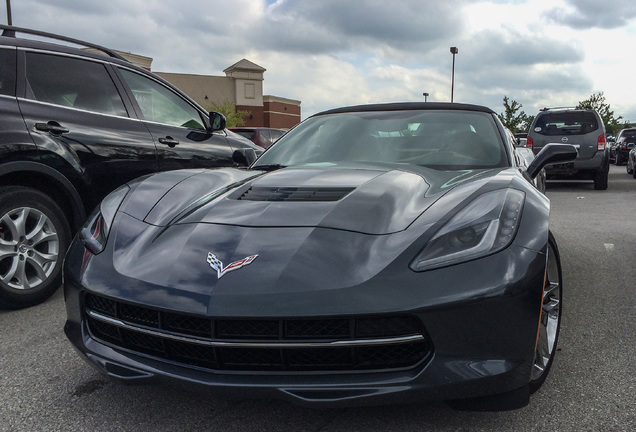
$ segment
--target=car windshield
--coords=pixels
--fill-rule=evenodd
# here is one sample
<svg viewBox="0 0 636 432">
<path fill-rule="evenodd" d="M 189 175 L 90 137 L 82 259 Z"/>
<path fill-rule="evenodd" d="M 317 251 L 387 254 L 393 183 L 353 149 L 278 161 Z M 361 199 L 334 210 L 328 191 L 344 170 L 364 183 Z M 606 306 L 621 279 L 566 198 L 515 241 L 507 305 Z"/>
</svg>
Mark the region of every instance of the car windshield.
<svg viewBox="0 0 636 432">
<path fill-rule="evenodd" d="M 403 110 L 399 111 L 376 111 L 340 113 L 321 115 L 310 118 L 286 134 L 255 163 L 254 168 L 267 166 L 332 165 L 354 163 L 382 163 L 411 164 L 441 169 L 471 169 L 500 167 L 508 165 L 505 150 L 492 115 L 483 112 L 452 110 Z"/>
</svg>

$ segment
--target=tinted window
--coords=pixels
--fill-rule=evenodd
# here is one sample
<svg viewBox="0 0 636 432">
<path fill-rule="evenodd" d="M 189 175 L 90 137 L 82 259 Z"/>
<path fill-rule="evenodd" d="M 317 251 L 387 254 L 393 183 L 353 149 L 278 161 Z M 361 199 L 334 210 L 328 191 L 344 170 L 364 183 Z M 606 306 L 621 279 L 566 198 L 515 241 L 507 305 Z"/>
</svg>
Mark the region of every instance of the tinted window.
<svg viewBox="0 0 636 432">
<path fill-rule="evenodd" d="M 43 102 L 100 113 L 122 116 L 127 116 L 126 110 L 119 94 L 104 65 L 100 63 L 81 60 L 73 58 L 36 53 L 26 53 L 26 70 L 27 98 Z"/>
<path fill-rule="evenodd" d="M 15 95 L 16 71 L 16 51 L 11 49 L 0 49 L 0 94 L 5 95 Z"/>
<path fill-rule="evenodd" d="M 336 164 L 363 161 L 386 163 L 411 164 L 448 169 L 480 168 L 506 166 L 507 162 L 503 145 L 492 116 L 485 113 L 462 111 L 407 110 L 403 111 L 379 111 L 336 114 L 312 117 L 284 135 L 277 143 L 259 159 L 259 165 L 278 164 L 286 166 L 309 164 Z"/>
<path fill-rule="evenodd" d="M 538 117 L 533 131 L 543 135 L 551 136 L 560 135 L 583 135 L 597 130 L 599 127 L 596 117 L 592 112 L 556 112 L 542 115 Z"/>
<path fill-rule="evenodd" d="M 200 130 L 204 130 L 203 122 L 198 110 L 174 92 L 153 80 L 125 69 L 120 69 L 121 72 L 128 84 L 146 120 L 159 123 L 173 126 L 177 126 Z"/>
</svg>

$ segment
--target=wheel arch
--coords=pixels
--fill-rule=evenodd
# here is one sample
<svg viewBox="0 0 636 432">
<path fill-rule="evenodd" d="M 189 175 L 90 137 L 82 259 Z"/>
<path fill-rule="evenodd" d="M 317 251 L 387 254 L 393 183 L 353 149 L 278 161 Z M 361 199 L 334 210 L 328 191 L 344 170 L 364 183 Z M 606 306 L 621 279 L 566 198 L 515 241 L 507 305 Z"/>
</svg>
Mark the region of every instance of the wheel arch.
<svg viewBox="0 0 636 432">
<path fill-rule="evenodd" d="M 60 173 L 52 168 L 39 162 L 19 161 L 3 163 L 0 167 L 0 184 L 8 186 L 11 185 L 31 187 L 46 194 L 54 200 L 64 212 L 72 232 L 74 232 L 79 228 L 86 218 L 86 211 L 81 197 L 74 185 L 65 177 Z"/>
</svg>

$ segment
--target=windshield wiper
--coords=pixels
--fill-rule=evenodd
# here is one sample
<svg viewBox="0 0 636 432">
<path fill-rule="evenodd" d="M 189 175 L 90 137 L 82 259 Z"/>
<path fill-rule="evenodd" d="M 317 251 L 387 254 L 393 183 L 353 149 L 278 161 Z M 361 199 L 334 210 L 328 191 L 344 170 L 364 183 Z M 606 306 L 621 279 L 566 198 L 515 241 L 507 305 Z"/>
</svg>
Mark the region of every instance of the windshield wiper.
<svg viewBox="0 0 636 432">
<path fill-rule="evenodd" d="M 251 167 L 252 170 L 271 171 L 272 171 L 287 167 L 285 165 L 277 164 L 266 164 L 264 165 L 258 165 Z"/>
</svg>

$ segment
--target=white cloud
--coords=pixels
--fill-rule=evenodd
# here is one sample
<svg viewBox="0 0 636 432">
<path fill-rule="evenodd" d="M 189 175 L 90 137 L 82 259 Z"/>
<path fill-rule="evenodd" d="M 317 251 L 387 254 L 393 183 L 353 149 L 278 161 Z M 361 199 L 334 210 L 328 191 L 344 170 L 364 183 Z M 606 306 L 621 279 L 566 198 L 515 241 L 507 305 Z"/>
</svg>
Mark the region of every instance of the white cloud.
<svg viewBox="0 0 636 432">
<path fill-rule="evenodd" d="M 303 117 L 324 109 L 357 103 L 422 100 L 422 92 L 429 92 L 429 101 L 450 100 L 451 46 L 457 46 L 455 100 L 486 105 L 501 112 L 503 96 L 519 101 L 528 113 L 547 105 L 573 105 L 598 91 L 603 91 L 616 113 L 636 122 L 636 92 L 633 88 L 631 48 L 636 45 L 636 8 L 632 0 L 478 0 L 410 0 L 345 2 L 341 0 L 234 0 L 230 2 L 215 0 L 113 0 L 109 2 L 70 0 L 23 0 L 12 3 L 14 24 L 62 34 L 154 58 L 153 70 L 220 75 L 224 69 L 244 57 L 266 68 L 264 85 L 266 93 L 301 100 Z"/>
</svg>

